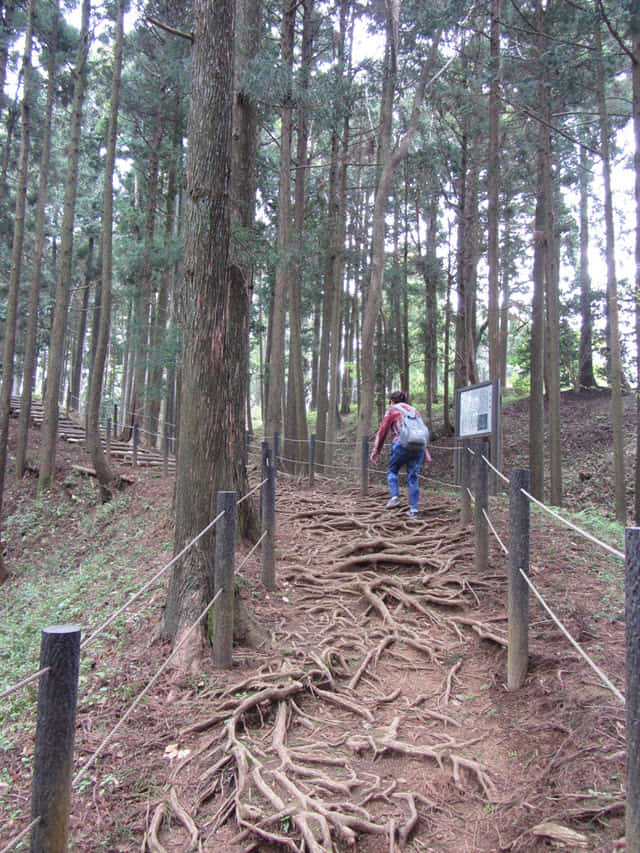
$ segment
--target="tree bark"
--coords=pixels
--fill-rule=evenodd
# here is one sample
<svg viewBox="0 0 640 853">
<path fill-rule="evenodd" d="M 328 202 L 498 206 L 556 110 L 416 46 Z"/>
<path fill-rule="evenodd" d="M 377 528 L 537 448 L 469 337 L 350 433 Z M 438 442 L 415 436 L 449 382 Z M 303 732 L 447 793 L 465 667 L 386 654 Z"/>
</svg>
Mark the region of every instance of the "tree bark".
<svg viewBox="0 0 640 853">
<path fill-rule="evenodd" d="M 22 61 L 23 81 L 23 95 L 21 111 L 21 132 L 13 242 L 5 325 L 2 383 L 0 389 L 0 512 L 2 507 L 7 457 L 11 395 L 13 380 L 18 301 L 24 234 L 24 227 L 28 173 L 32 87 L 31 60 L 33 25 L 35 0 L 29 0 L 27 11 L 27 23 Z M 6 571 L 0 554 L 0 584 L 6 577 Z"/>
<path fill-rule="evenodd" d="M 80 412 L 80 401 L 82 366 L 91 288 L 94 272 L 93 267 L 95 238 L 90 234 L 88 244 L 84 283 L 80 303 L 78 325 L 72 361 L 72 372 L 67 407 L 76 412 Z"/>
<path fill-rule="evenodd" d="M 123 46 L 123 25 L 125 0 L 117 2 L 113 72 L 105 164 L 102 230 L 102 303 L 95 357 L 89 385 L 87 427 L 87 447 L 102 490 L 103 501 L 108 499 L 114 476 L 102 447 L 99 419 L 104 374 L 111 324 L 112 280 L 113 182 L 116 149 Z"/>
<path fill-rule="evenodd" d="M 636 357 L 638 376 L 640 376 L 640 11 L 636 7 L 631 16 L 632 48 L 632 78 L 634 138 L 635 142 L 634 159 L 635 184 L 635 305 Z M 635 524 L 640 526 L 640 394 L 636 394 L 637 427 L 636 440 L 635 479 Z"/>
<path fill-rule="evenodd" d="M 501 370 L 501 353 L 499 333 L 499 260 L 498 256 L 499 234 L 499 139 L 500 117 L 499 94 L 500 54 L 500 0 L 491 0 L 490 47 L 489 136 L 488 169 L 488 268 L 489 285 L 488 314 L 489 369 L 489 375 L 492 380 L 500 376 Z"/>
<path fill-rule="evenodd" d="M 545 30 L 545 17 L 542 0 L 538 0 L 537 5 L 539 91 L 540 114 L 541 120 L 537 131 L 540 137 L 542 176 L 542 189 L 544 196 L 544 219 L 546 304 L 547 309 L 545 351 L 546 386 L 548 402 L 550 482 L 550 501 L 555 506 L 562 506 L 562 472 L 560 418 L 560 362 L 559 339 L 559 298 L 553 202 L 551 139 L 551 110 L 549 98 L 550 77 L 544 55 L 549 37 Z"/>
<path fill-rule="evenodd" d="M 244 426 L 251 430 L 250 413 L 249 319 L 253 285 L 253 259 L 250 252 L 245 248 L 252 239 L 255 223 L 258 129 L 258 109 L 256 101 L 243 80 L 251 61 L 258 55 L 261 41 L 262 0 L 242 0 L 236 3 L 234 90 L 232 116 L 231 183 L 232 226 L 238 239 L 232 241 L 231 285 L 232 333 L 235 339 L 238 353 L 238 388 L 231 402 L 235 408 L 233 419 L 239 426 L 236 435 L 237 444 L 234 450 L 234 459 L 243 462 L 236 470 L 238 491 L 244 493 L 248 490 L 246 470 Z M 241 535 L 253 536 L 257 531 L 258 520 L 250 501 L 245 501 L 238 509 L 238 528 Z"/>
<path fill-rule="evenodd" d="M 580 339 L 578 357 L 578 371 L 577 382 L 578 390 L 586 390 L 595 388 L 596 384 L 593 369 L 592 346 L 592 305 L 591 280 L 588 261 L 589 235 L 588 203 L 589 193 L 589 174 L 591 170 L 591 164 L 585 148 L 581 145 L 580 151 L 579 196 L 580 228 L 579 236 L 580 248 L 579 278 L 580 282 L 580 314 L 581 318 Z"/>
<path fill-rule="evenodd" d="M 6 70 L 13 19 L 16 3 L 12 0 L 9 2 L 3 2 L 0 6 L 0 93 L 3 93 L 6 80 Z M 0 118 L 4 104 L 2 98 L 0 98 Z"/>
<path fill-rule="evenodd" d="M 55 77 L 58 34 L 58 2 L 53 3 L 52 27 L 49 39 L 49 51 L 47 93 L 39 174 L 39 184 L 35 230 L 33 267 L 29 297 L 22 390 L 16 450 L 16 475 L 19 479 L 24 475 L 25 467 L 36 358 L 36 348 L 41 282 L 42 259 L 45 239 L 45 214 L 51 146 L 51 125 L 56 83 Z"/>
<path fill-rule="evenodd" d="M 614 464 L 616 520 L 623 524 L 626 519 L 625 475 L 623 432 L 622 399 L 622 369 L 619 330 L 617 284 L 615 261 L 615 244 L 610 164 L 609 124 L 605 95 L 605 86 L 600 29 L 599 21 L 596 25 L 595 39 L 597 55 L 598 89 L 598 100 L 604 193 L 604 204 L 606 232 L 607 284 L 607 296 L 609 323 L 609 345 L 611 369 L 611 414 Z"/>
<path fill-rule="evenodd" d="M 194 7 L 191 89 L 188 124 L 183 302 L 183 362 L 175 498 L 175 549 L 176 555 L 210 524 L 215 515 L 218 490 L 233 490 L 238 482 L 235 454 L 239 432 L 244 433 L 244 422 L 235 417 L 245 401 L 236 401 L 240 362 L 229 311 L 232 296 L 230 278 L 230 213 L 229 190 L 233 94 L 233 0 L 196 0 Z M 176 561 L 171 575 L 164 618 L 165 629 L 175 646 L 199 617 L 214 591 L 214 530 L 209 530 Z M 182 670 L 197 664 L 203 633 L 181 646 L 176 665 Z"/>
<path fill-rule="evenodd" d="M 343 303 L 344 253 L 346 236 L 347 201 L 347 182 L 350 134 L 350 115 L 344 104 L 345 113 L 343 123 L 338 189 L 335 243 L 335 259 L 333 267 L 334 282 L 331 319 L 329 377 L 327 448 L 327 463 L 332 464 L 338 429 L 339 413 L 339 367 L 341 351 L 341 338 Z M 339 75 L 344 77 L 345 54 L 348 2 L 343 2 L 341 6 L 340 25 L 340 50 Z M 350 56 L 345 61 L 350 64 Z"/>
<path fill-rule="evenodd" d="M 297 132 L 294 205 L 295 269 L 290 281 L 289 306 L 290 323 L 289 366 L 286 406 L 284 456 L 304 463 L 307 458 L 308 431 L 306 413 L 302 345 L 302 311 L 301 286 L 304 270 L 304 244 L 309 122 L 306 98 L 309 86 L 313 48 L 314 27 L 313 22 L 314 0 L 303 0 L 303 25 L 299 79 L 300 96 L 297 113 Z"/>
<path fill-rule="evenodd" d="M 125 434 L 126 441 L 130 438 L 135 423 L 142 427 L 144 423 L 145 401 L 145 380 L 147 375 L 148 363 L 151 305 L 154 275 L 153 262 L 153 243 L 156 225 L 159 187 L 160 148 L 164 133 L 164 104 L 159 104 L 150 148 L 148 167 L 146 175 L 146 205 L 141 267 L 139 276 L 138 289 L 135 300 L 135 308 L 133 328 L 135 352 L 135 362 L 130 405 L 128 409 L 128 425 Z M 148 434 L 143 436 L 144 443 L 149 443 Z"/>
<path fill-rule="evenodd" d="M 337 229 L 338 211 L 338 159 L 339 143 L 337 130 L 334 126 L 331 137 L 331 149 L 329 173 L 327 226 L 327 244 L 324 268 L 324 291 L 322 303 L 322 316 L 317 375 L 317 412 L 316 416 L 317 460 L 319 465 L 325 464 L 327 453 L 327 420 L 329 404 L 329 366 L 331 346 L 331 332 L 334 301 L 337 297 L 335 292 L 336 280 Z"/>
<path fill-rule="evenodd" d="M 49 351 L 49 359 L 43 417 L 39 481 L 39 490 L 48 489 L 52 484 L 55 472 L 56 441 L 59 405 L 59 396 L 72 269 L 73 238 L 80 152 L 80 140 L 82 125 L 82 109 L 86 85 L 89 31 L 90 0 L 83 0 L 80 38 L 74 74 L 74 87 L 71 111 L 71 124 L 69 136 L 68 163 L 65 191 L 59 265 Z"/>
<path fill-rule="evenodd" d="M 537 184 L 538 190 L 536 204 L 533 243 L 534 252 L 533 267 L 533 288 L 530 347 L 530 397 L 529 420 L 529 461 L 531 493 L 539 500 L 544 501 L 544 365 L 545 359 L 544 286 L 546 242 L 544 209 L 546 201 L 542 186 L 543 178 L 543 153 L 540 145 L 538 152 Z"/>
<path fill-rule="evenodd" d="M 273 305 L 271 319 L 271 357 L 268 365 L 269 381 L 265 427 L 265 438 L 273 443 L 274 432 L 280 432 L 282 421 L 282 407 L 285 365 L 285 335 L 286 305 L 291 273 L 291 237 L 292 233 L 291 212 L 291 152 L 292 130 L 292 75 L 295 23 L 297 4 L 296 0 L 283 0 L 282 9 L 281 53 L 283 74 L 287 82 L 281 112 L 280 174 L 279 179 L 277 244 L 278 248 L 278 259 L 276 267 Z"/>
</svg>

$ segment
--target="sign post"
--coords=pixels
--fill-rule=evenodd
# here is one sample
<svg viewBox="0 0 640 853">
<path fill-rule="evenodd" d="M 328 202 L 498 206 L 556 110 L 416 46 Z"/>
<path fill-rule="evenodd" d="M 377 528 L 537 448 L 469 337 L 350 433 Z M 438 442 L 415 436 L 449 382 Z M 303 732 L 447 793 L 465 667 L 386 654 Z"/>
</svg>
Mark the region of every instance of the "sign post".
<svg viewBox="0 0 640 853">
<path fill-rule="evenodd" d="M 489 457 L 495 467 L 500 468 L 502 450 L 501 445 L 500 410 L 500 380 L 497 378 L 493 380 L 462 388 L 456 389 L 455 426 L 456 445 L 457 451 L 455 461 L 456 468 L 455 472 L 456 482 L 460 482 L 461 473 L 460 454 L 463 440 L 473 438 L 489 438 Z M 494 470 L 490 472 L 490 493 L 494 495 L 498 492 L 498 478 Z"/>
</svg>

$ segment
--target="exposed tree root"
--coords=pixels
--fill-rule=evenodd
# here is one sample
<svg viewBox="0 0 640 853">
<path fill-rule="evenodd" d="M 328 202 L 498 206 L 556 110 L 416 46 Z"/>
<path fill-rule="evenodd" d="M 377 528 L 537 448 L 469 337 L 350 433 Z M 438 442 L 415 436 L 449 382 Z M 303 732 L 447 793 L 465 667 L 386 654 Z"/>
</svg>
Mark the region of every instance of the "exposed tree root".
<svg viewBox="0 0 640 853">
<path fill-rule="evenodd" d="M 493 624 L 505 616 L 477 613 L 480 596 L 495 592 L 498 581 L 492 576 L 474 577 L 472 544 L 457 524 L 457 508 L 439 500 L 424 510 L 420 523 L 405 524 L 403 515 L 382 512 L 380 499 L 357 500 L 337 508 L 334 495 L 296 493 L 295 510 L 279 507 L 290 529 L 285 558 L 278 565 L 278 582 L 303 618 L 292 625 L 285 608 L 274 626 L 270 656 L 264 666 L 232 671 L 225 681 L 200 696 L 204 717 L 183 730 L 182 736 L 201 740 L 181 767 L 198 762 L 199 791 L 192 820 L 204 822 L 208 839 L 236 824 L 228 843 L 250 850 L 269 844 L 300 853 L 356 850 L 360 834 L 375 835 L 375 849 L 397 852 L 409 846 L 425 822 L 455 820 L 450 803 L 465 800 L 506 807 L 498 792 L 499 776 L 486 764 L 475 737 L 464 738 L 467 722 L 462 712 L 470 669 L 465 658 L 468 645 L 490 640 L 491 654 L 503 655 L 504 636 Z M 173 803 L 162 804 L 147 833 L 150 850 L 166 807 L 180 818 Z M 546 816 L 540 813 L 514 841 L 526 840 Z M 559 749 L 545 768 L 546 776 L 557 771 L 565 756 Z M 411 765 L 407 779 L 396 768 Z M 495 673 L 487 674 L 487 685 L 496 684 Z M 187 828 L 192 846 L 199 837 Z M 562 824 L 562 814 L 547 818 Z"/>
</svg>

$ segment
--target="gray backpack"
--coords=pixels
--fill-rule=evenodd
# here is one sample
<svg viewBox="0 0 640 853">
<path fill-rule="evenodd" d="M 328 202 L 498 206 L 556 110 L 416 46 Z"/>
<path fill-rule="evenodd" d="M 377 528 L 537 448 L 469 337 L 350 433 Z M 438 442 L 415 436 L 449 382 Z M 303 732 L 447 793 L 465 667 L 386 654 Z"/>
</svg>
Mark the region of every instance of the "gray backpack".
<svg viewBox="0 0 640 853">
<path fill-rule="evenodd" d="M 402 413 L 403 417 L 399 435 L 399 439 L 401 446 L 413 452 L 421 452 L 427 449 L 429 438 L 429 430 L 422 420 L 420 416 L 412 406 L 409 411 L 398 405 L 393 406 Z"/>
</svg>

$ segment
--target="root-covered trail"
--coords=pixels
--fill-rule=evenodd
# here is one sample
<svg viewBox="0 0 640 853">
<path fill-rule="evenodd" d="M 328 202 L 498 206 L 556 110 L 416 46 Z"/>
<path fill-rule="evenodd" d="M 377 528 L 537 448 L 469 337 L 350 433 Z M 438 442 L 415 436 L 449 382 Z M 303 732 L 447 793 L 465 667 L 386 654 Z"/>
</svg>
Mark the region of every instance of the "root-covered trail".
<svg viewBox="0 0 640 853">
<path fill-rule="evenodd" d="M 257 651 L 241 649 L 232 673 L 217 674 L 215 686 L 199 694 L 196 718 L 182 729 L 177 747 L 186 751 L 174 764 L 164 798 L 147 824 L 148 849 L 185 850 L 192 844 L 205 850 L 393 851 L 398 850 L 484 851 L 548 849 L 549 839 L 556 838 L 575 849 L 610 848 L 623 833 L 620 787 L 623 741 L 623 710 L 584 670 L 546 622 L 531 635 L 532 668 L 523 691 L 508 693 L 505 688 L 506 568 L 498 548 L 492 551 L 490 573 L 480 578 L 473 573 L 473 529 L 461 530 L 456 496 L 424 494 L 418 521 L 405 518 L 406 506 L 385 512 L 382 492 L 366 499 L 321 488 L 309 493 L 280 480 L 278 492 L 277 591 L 268 596 L 250 580 L 251 606 L 270 628 L 269 641 Z M 162 815 L 174 815 L 174 821 L 161 823 Z"/>
</svg>

